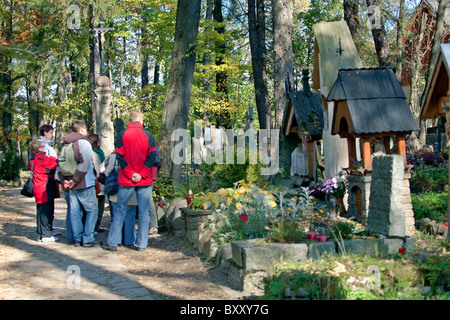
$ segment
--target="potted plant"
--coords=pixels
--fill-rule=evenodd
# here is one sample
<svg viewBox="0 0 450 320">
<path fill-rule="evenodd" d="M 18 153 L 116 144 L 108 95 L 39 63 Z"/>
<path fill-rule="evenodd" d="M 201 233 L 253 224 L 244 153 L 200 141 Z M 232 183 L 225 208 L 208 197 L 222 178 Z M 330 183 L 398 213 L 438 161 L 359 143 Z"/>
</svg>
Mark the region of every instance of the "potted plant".
<svg viewBox="0 0 450 320">
<path fill-rule="evenodd" d="M 344 172 L 339 173 L 338 176 L 328 179 L 323 186 L 322 191 L 329 197 L 334 197 L 337 202 L 339 207 L 339 211 L 341 214 L 345 213 L 345 207 L 343 202 L 343 198 L 347 190 L 347 181 L 345 178 L 346 172 L 342 171 Z"/>
</svg>

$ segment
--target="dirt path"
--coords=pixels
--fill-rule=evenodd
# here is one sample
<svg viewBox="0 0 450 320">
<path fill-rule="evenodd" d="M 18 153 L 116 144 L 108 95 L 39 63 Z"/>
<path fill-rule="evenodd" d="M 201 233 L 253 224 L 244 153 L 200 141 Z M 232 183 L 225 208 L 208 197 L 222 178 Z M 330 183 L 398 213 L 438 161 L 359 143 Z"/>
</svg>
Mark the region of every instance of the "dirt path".
<svg viewBox="0 0 450 320">
<path fill-rule="evenodd" d="M 62 233 L 57 243 L 44 244 L 36 241 L 35 203 L 33 198 L 29 199 L 19 195 L 19 189 L 7 189 L 0 186 L 0 299 L 13 299 L 17 300 L 28 299 L 114 299 L 201 300 L 229 300 L 244 299 L 246 294 L 231 289 L 226 283 L 223 271 L 203 262 L 197 255 L 195 250 L 180 238 L 166 233 L 150 236 L 148 249 L 140 253 L 133 248 L 119 247 L 117 252 L 104 251 L 101 247 L 93 248 L 74 247 L 66 241 L 65 226 L 66 205 L 63 199 L 56 200 L 54 228 Z M 110 224 L 109 215 L 106 211 L 101 227 L 108 229 Z M 107 230 L 96 237 L 97 241 L 106 242 Z"/>
</svg>

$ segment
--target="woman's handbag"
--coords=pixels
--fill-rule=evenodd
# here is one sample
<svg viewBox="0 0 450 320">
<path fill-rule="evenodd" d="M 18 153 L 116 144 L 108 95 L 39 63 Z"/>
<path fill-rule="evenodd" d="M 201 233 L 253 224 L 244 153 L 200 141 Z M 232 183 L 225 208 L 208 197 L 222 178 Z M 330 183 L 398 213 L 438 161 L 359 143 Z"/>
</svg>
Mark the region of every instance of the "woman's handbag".
<svg viewBox="0 0 450 320">
<path fill-rule="evenodd" d="M 32 169 L 30 175 L 30 176 L 25 184 L 22 189 L 20 193 L 22 195 L 28 197 L 32 197 L 34 196 L 33 191 L 33 174 Z"/>
<path fill-rule="evenodd" d="M 115 167 L 108 175 L 106 178 L 105 184 L 103 192 L 107 195 L 113 195 L 118 193 L 118 186 L 119 188 L 118 181 L 118 171 Z"/>
</svg>

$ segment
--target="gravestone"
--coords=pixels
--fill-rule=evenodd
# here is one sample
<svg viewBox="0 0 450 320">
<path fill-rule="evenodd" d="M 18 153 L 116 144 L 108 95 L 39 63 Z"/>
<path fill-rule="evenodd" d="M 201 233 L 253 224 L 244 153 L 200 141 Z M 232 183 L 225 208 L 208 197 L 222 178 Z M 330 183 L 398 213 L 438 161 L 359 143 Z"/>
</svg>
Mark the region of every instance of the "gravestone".
<svg viewBox="0 0 450 320">
<path fill-rule="evenodd" d="M 291 157 L 291 173 L 294 175 L 303 176 L 307 176 L 308 174 L 308 161 L 307 152 L 303 150 L 299 147 L 298 147 L 292 152 Z"/>
<path fill-rule="evenodd" d="M 406 190 L 409 185 L 409 174 L 405 176 L 405 169 L 404 160 L 401 155 L 378 155 L 373 158 L 372 169 L 372 178 L 370 190 L 370 198 L 368 219 L 367 226 L 368 230 L 388 236 L 400 237 L 411 236 L 412 229 L 411 228 L 411 211 L 405 199 L 410 198 L 409 190 Z M 405 183 L 405 177 L 408 184 Z"/>
</svg>

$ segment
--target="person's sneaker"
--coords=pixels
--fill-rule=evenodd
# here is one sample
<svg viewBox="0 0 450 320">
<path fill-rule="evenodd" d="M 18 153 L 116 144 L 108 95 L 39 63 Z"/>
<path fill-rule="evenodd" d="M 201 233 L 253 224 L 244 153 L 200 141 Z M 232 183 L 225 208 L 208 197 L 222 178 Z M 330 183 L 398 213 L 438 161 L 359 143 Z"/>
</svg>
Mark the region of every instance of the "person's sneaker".
<svg viewBox="0 0 450 320">
<path fill-rule="evenodd" d="M 41 238 L 41 240 L 40 241 L 44 243 L 56 242 L 58 239 L 59 241 L 58 237 L 53 236 L 51 237 L 45 237 Z"/>
<path fill-rule="evenodd" d="M 83 247 L 95 247 L 99 246 L 99 242 L 98 244 L 96 241 L 93 241 L 89 242 L 83 243 Z"/>
<path fill-rule="evenodd" d="M 56 236 L 61 235 L 61 232 L 57 231 L 58 230 L 53 230 L 52 232 L 53 236 Z"/>
<path fill-rule="evenodd" d="M 74 246 L 76 247 L 80 247 L 81 246 L 81 242 L 77 240 L 74 241 Z"/>
<path fill-rule="evenodd" d="M 113 252 L 117 251 L 117 246 L 112 246 L 108 245 L 104 247 L 104 249 L 110 251 L 115 251 Z"/>
<path fill-rule="evenodd" d="M 142 252 L 143 250 L 144 252 L 146 248 L 143 248 L 137 247 L 137 251 Z"/>
<path fill-rule="evenodd" d="M 149 231 L 150 236 L 151 235 L 158 234 L 158 228 L 154 227 L 151 227 Z"/>
</svg>

